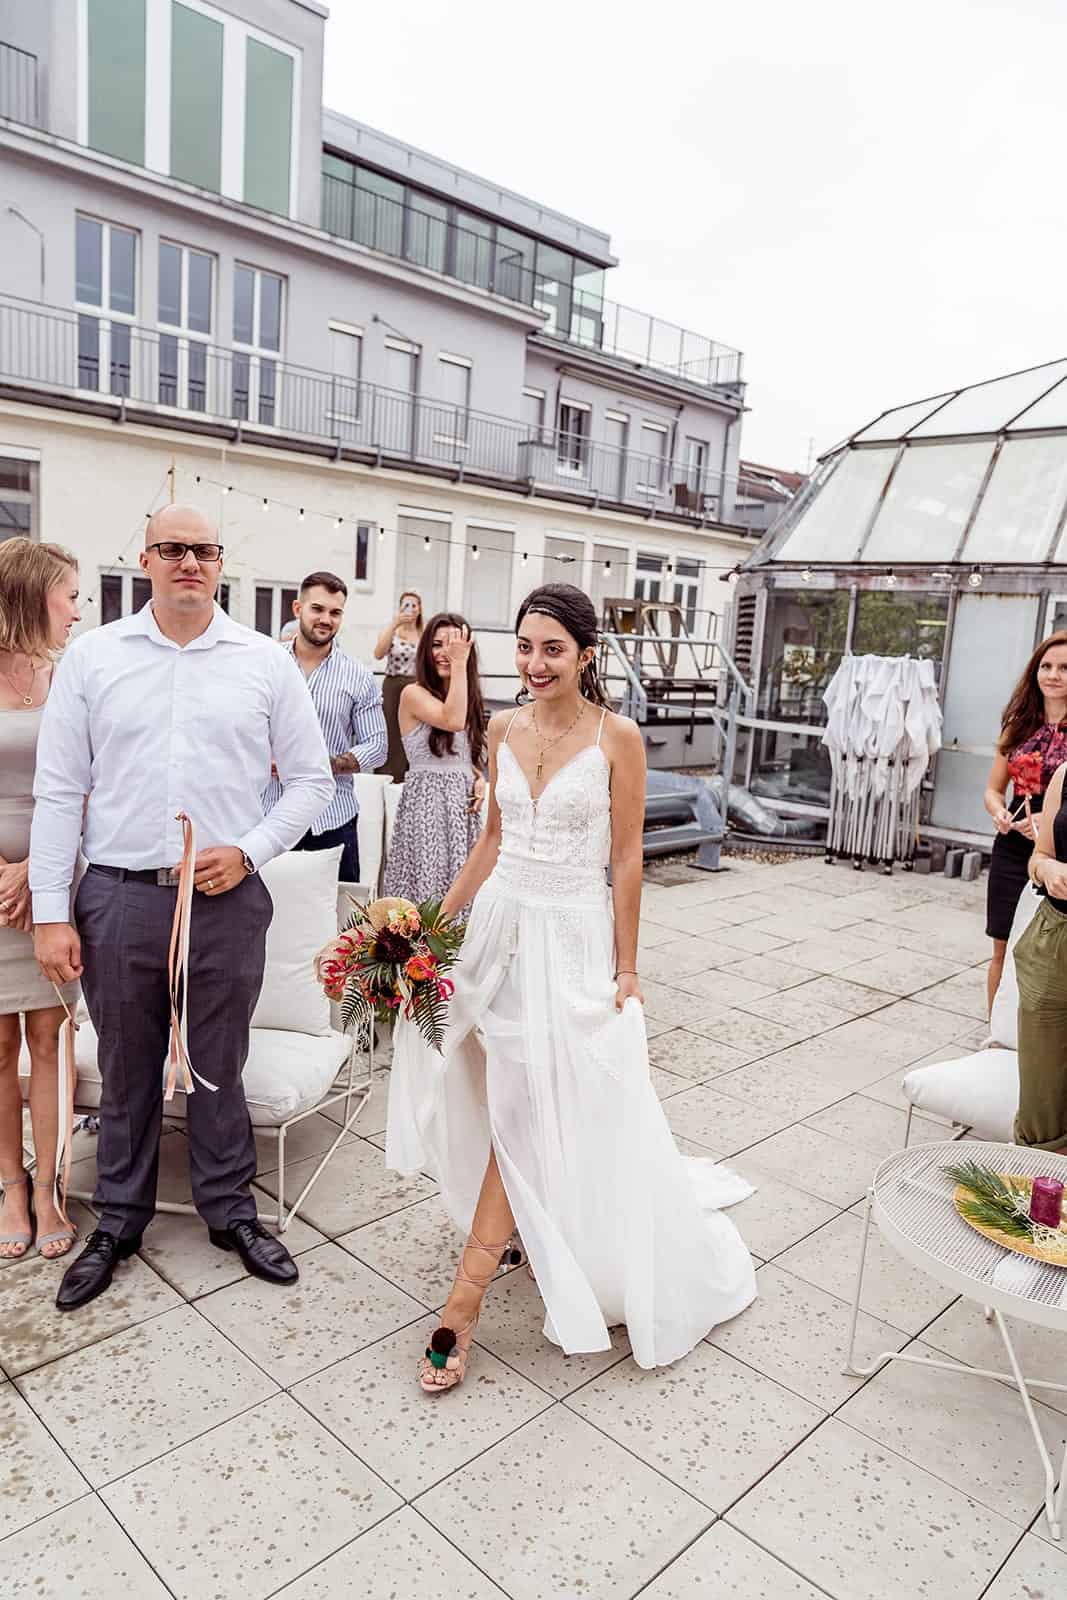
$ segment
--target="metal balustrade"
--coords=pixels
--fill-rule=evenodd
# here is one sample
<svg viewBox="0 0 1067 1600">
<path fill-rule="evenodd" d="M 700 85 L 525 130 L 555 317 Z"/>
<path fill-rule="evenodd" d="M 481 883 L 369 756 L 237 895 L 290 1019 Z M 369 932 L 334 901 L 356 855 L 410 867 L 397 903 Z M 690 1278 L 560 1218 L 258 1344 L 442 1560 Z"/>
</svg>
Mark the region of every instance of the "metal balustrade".
<svg viewBox="0 0 1067 1600">
<path fill-rule="evenodd" d="M 260 437 L 313 441 L 382 462 L 429 466 L 516 486 L 542 488 L 580 502 L 667 512 L 700 522 L 732 519 L 733 485 L 716 473 L 695 471 L 672 461 L 507 419 L 297 366 L 260 351 L 221 348 L 188 334 L 148 329 L 106 313 L 72 313 L 0 297 L 0 384 L 41 394 L 62 393 L 114 402 L 127 414 L 151 412 L 161 419 L 234 426 Z"/>
<path fill-rule="evenodd" d="M 38 73 L 38 61 L 36 56 L 0 40 L 0 117 L 35 127 L 39 126 Z"/>
</svg>

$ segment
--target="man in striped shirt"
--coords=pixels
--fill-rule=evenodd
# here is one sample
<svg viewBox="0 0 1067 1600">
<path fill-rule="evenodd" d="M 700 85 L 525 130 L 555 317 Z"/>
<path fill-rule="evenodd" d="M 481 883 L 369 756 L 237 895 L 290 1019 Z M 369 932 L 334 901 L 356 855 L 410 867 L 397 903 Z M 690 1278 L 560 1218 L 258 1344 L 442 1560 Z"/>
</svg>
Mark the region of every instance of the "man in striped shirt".
<svg viewBox="0 0 1067 1600">
<path fill-rule="evenodd" d="M 380 687 L 370 669 L 347 654 L 336 642 L 347 598 L 347 588 L 340 576 L 320 570 L 304 578 L 295 607 L 297 632 L 282 645 L 305 676 L 330 756 L 336 788 L 333 800 L 294 848 L 314 850 L 343 845 L 338 879 L 352 884 L 361 881 L 356 821 L 358 808 L 352 775 L 358 772 L 374 772 L 387 758 L 387 734 Z M 274 776 L 263 796 L 264 811 L 269 811 L 283 793 L 280 782 Z"/>
</svg>

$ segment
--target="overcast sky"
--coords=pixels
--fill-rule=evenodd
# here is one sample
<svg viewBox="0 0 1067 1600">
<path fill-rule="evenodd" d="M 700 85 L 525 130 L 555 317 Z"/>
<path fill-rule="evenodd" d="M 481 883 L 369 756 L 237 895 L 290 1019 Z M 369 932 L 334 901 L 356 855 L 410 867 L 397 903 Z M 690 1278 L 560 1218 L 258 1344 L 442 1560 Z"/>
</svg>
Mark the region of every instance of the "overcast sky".
<svg viewBox="0 0 1067 1600">
<path fill-rule="evenodd" d="M 1064 82 L 1067 0 L 882 0 L 705 0 L 701 3 L 544 0 L 533 6 L 474 0 L 333 1 L 327 36 L 325 100 L 332 107 L 609 232 L 621 265 L 608 274 L 609 296 L 744 349 L 750 409 L 741 447 L 748 458 L 796 468 L 888 406 L 1063 355 L 1065 276 Z"/>
</svg>

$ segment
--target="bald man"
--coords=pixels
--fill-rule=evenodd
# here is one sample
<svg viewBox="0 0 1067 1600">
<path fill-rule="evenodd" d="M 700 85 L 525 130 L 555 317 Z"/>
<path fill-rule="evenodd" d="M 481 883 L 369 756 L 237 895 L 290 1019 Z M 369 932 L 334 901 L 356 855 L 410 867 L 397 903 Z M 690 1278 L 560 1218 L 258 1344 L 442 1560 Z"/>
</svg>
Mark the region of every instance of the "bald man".
<svg viewBox="0 0 1067 1600">
<path fill-rule="evenodd" d="M 335 780 L 307 686 L 275 642 L 231 621 L 214 601 L 224 554 L 215 528 L 196 510 L 172 505 L 150 519 L 140 565 L 151 581 L 152 599 L 140 612 L 79 636 L 58 667 L 42 721 L 37 760 L 30 868 L 37 958 L 46 976 L 59 983 L 80 977 L 97 1038 L 102 1084 L 96 1191 L 99 1224 L 65 1274 L 55 1303 L 63 1311 L 82 1306 L 109 1287 L 117 1263 L 135 1252 L 155 1209 L 164 1070 L 170 1023 L 168 956 L 183 841 L 179 812 L 192 818 L 198 843 L 187 977 L 189 1057 L 204 1082 L 186 1097 L 192 1196 L 216 1246 L 238 1252 L 249 1271 L 274 1283 L 293 1283 L 298 1272 L 286 1248 L 258 1223 L 250 1185 L 256 1169 L 255 1147 L 241 1080 L 263 969 L 265 938 L 274 907 L 257 869 L 299 841 L 332 798 Z M 284 789 L 267 818 L 259 796 L 273 761 Z M 86 870 L 70 918 L 70 896 L 83 829 Z"/>
</svg>

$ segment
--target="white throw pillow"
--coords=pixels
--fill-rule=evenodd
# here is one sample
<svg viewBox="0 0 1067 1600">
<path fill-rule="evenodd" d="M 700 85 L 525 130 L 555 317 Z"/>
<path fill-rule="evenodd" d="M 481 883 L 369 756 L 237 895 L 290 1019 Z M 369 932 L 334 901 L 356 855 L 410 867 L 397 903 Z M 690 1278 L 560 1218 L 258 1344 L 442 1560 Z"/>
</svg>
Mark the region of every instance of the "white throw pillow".
<svg viewBox="0 0 1067 1600">
<path fill-rule="evenodd" d="M 385 810 L 385 850 L 387 858 L 391 850 L 396 818 L 403 791 L 403 784 L 391 783 L 384 790 Z"/>
<path fill-rule="evenodd" d="M 376 898 L 379 892 L 384 848 L 386 793 L 391 786 L 391 779 L 374 774 L 357 773 L 354 778 L 355 794 L 358 806 L 357 826 L 360 860 L 360 875 L 361 899 Z"/>
<path fill-rule="evenodd" d="M 252 1028 L 250 1036 L 249 1052 L 242 1079 L 251 1120 L 254 1127 L 274 1126 L 317 1105 L 328 1091 L 337 1073 L 347 1060 L 351 1044 L 351 1038 L 334 1032 L 318 1037 L 274 1029 Z M 166 1115 L 181 1118 L 187 1116 L 185 1095 L 179 1092 L 164 1109 Z M 197 1087 L 196 1094 L 211 1093 Z"/>
<path fill-rule="evenodd" d="M 314 956 L 336 934 L 337 878 L 341 847 L 318 851 L 292 851 L 266 864 L 261 873 L 274 902 L 274 916 L 266 939 L 266 957 L 262 990 L 252 1018 L 252 1029 L 268 1028 L 321 1037 L 331 1032 L 329 1003 L 316 978 L 313 966 Z M 210 1078 L 209 1069 L 201 1069 Z"/>
<path fill-rule="evenodd" d="M 1011 1143 L 1015 1115 L 1018 1105 L 1018 1057 L 1013 1049 L 986 1049 L 961 1059 L 914 1067 L 903 1078 L 902 1087 L 905 1097 L 915 1109 L 970 1128 L 978 1139 Z"/>
<path fill-rule="evenodd" d="M 1018 1010 L 1018 987 L 1013 953 L 1015 944 L 1028 926 L 1041 902 L 1041 896 L 1028 883 L 1021 895 L 1013 922 L 1002 977 L 990 1013 L 990 1029 L 992 1040 L 1007 1049 L 1016 1050 L 1018 1046 L 1017 1014 Z"/>
</svg>

